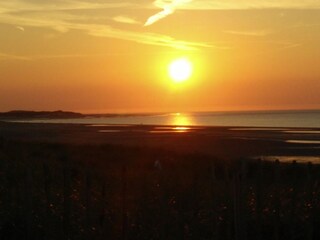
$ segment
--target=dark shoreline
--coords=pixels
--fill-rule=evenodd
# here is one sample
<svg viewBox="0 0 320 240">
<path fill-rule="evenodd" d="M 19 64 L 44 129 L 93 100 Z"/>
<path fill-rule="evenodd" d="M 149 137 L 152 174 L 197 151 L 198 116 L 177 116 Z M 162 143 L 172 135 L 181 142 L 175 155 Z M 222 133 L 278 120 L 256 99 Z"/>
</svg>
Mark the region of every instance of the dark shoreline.
<svg viewBox="0 0 320 240">
<path fill-rule="evenodd" d="M 320 133 L 311 134 L 299 133 L 299 131 L 320 131 L 320 129 L 314 128 L 285 128 L 288 131 L 282 131 L 283 128 L 263 128 L 251 127 L 203 127 L 197 126 L 186 129 L 171 129 L 175 126 L 137 125 L 110 125 L 92 126 L 84 124 L 20 123 L 4 122 L 0 122 L 0 137 L 4 140 L 28 142 L 39 142 L 84 145 L 116 145 L 159 148 L 184 153 L 198 152 L 221 157 L 278 156 L 320 156 L 320 144 L 288 143 L 287 140 L 297 140 L 320 141 Z"/>
</svg>

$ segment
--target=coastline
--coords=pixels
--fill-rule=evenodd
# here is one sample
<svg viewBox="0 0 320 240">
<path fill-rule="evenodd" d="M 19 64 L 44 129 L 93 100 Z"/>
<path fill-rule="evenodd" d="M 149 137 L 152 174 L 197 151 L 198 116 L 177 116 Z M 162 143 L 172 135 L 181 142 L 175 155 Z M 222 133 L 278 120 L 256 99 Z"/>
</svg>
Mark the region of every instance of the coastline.
<svg viewBox="0 0 320 240">
<path fill-rule="evenodd" d="M 197 152 L 225 158 L 244 157 L 275 156 L 320 156 L 320 137 L 320 128 L 267 128 L 245 127 L 211 127 L 189 126 L 185 127 L 150 125 L 97 125 L 75 124 L 22 123 L 0 122 L 0 135 L 3 140 L 26 142 L 67 144 L 80 145 L 116 145 L 136 147 L 160 149 L 183 153 L 192 153 Z"/>
</svg>

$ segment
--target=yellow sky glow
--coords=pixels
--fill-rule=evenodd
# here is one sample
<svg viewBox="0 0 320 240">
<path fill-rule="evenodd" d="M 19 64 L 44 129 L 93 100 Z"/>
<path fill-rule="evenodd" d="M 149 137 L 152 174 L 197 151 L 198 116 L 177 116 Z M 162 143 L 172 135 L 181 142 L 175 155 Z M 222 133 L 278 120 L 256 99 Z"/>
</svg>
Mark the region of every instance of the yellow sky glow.
<svg viewBox="0 0 320 240">
<path fill-rule="evenodd" d="M 320 44 L 320 0 L 301 1 L 295 0 L 249 0 L 243 1 L 193 0 L 143 0 L 139 1 L 79 0 L 0 0 L 0 112 L 16 109 L 39 110 L 55 110 L 59 109 L 86 112 L 150 112 L 171 111 L 176 112 L 195 111 L 273 109 L 299 109 L 320 108 Z M 168 73 L 168 64 L 184 55 L 191 61 L 193 71 L 190 79 L 182 84 L 174 84 Z"/>
</svg>

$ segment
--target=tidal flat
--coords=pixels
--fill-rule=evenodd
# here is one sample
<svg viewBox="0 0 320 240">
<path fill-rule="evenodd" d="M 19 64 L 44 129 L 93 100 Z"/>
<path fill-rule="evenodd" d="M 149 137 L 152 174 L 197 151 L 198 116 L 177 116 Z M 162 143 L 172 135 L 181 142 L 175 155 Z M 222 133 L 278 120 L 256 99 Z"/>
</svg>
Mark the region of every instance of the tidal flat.
<svg viewBox="0 0 320 240">
<path fill-rule="evenodd" d="M 300 156 L 319 157 L 320 153 L 319 145 L 287 142 L 291 139 L 316 140 L 320 137 L 317 132 L 313 135 L 300 133 L 301 129 L 291 129 L 295 133 L 289 133 L 279 129 L 242 129 L 236 131 L 226 127 L 210 127 L 184 128 L 140 125 L 92 126 L 80 124 L 50 124 L 14 123 L 0 122 L 0 217 L 0 239 L 217 239 L 317 239 L 320 235 L 318 228 L 320 221 L 320 188 L 318 183 L 320 179 L 320 165 L 307 161 L 281 162 L 281 156 Z M 280 156 L 271 160 L 267 156 Z"/>
</svg>

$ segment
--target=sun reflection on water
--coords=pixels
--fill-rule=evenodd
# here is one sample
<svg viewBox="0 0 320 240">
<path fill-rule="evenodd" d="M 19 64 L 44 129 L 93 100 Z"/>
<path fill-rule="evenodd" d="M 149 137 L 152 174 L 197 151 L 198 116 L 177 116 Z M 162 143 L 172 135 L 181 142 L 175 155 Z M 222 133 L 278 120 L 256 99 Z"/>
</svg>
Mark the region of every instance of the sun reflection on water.
<svg viewBox="0 0 320 240">
<path fill-rule="evenodd" d="M 176 113 L 175 112 L 172 116 L 172 117 L 170 120 L 170 125 L 173 125 L 172 130 L 175 132 L 187 132 L 192 128 L 188 127 L 193 125 L 193 123 L 191 117 L 186 114 Z"/>
<path fill-rule="evenodd" d="M 178 126 L 176 127 L 188 126 L 193 125 L 193 123 L 191 117 L 185 114 L 178 113 L 174 113 L 176 114 L 173 114 L 171 119 L 170 120 L 170 124 L 173 125 Z"/>
<path fill-rule="evenodd" d="M 153 133 L 183 133 L 192 131 L 200 128 L 197 128 L 193 127 L 194 123 L 193 119 L 188 114 L 176 113 L 172 113 L 166 125 L 169 125 L 167 126 L 159 126 L 154 128 L 154 130 L 148 132 Z"/>
<path fill-rule="evenodd" d="M 188 127 L 174 127 L 171 129 L 175 132 L 186 132 L 190 130 L 192 128 Z"/>
</svg>

